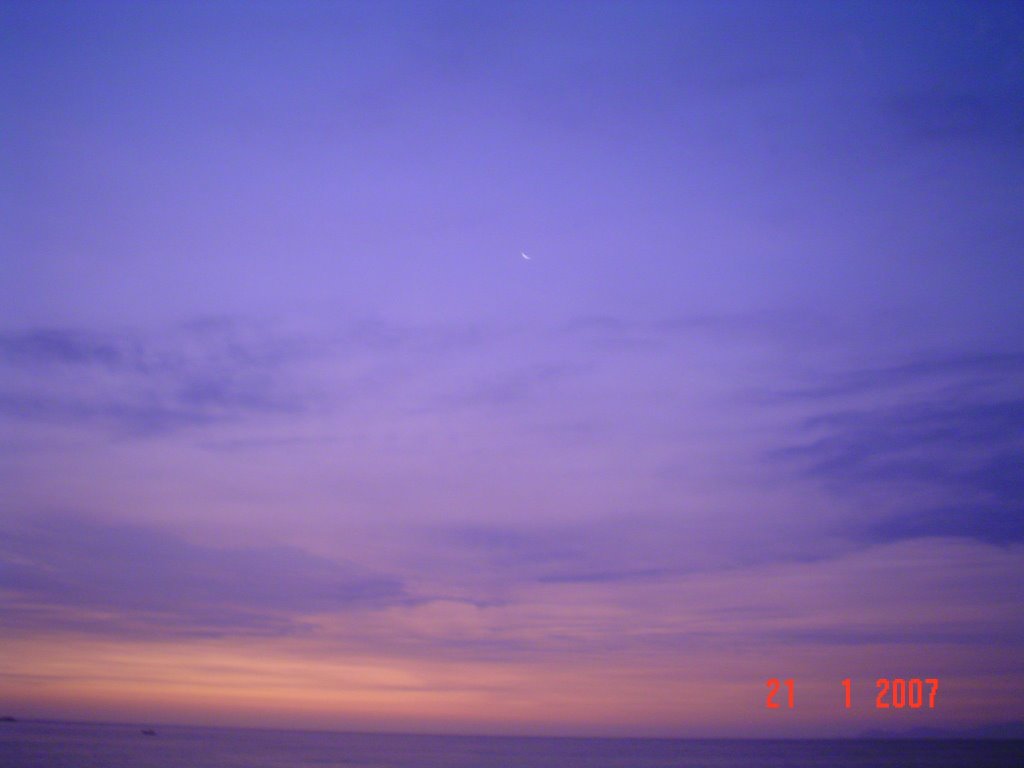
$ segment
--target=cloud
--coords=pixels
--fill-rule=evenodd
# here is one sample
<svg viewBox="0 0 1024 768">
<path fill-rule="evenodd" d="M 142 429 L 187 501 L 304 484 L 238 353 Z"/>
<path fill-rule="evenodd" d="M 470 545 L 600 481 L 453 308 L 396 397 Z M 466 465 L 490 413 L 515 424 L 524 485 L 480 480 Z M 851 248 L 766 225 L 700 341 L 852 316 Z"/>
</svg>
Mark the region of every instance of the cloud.
<svg viewBox="0 0 1024 768">
<path fill-rule="evenodd" d="M 526 404 L 543 392 L 571 381 L 591 371 L 593 366 L 577 364 L 557 363 L 542 363 L 483 377 L 477 376 L 475 382 L 468 386 L 461 387 L 437 399 L 439 406 L 454 408 L 492 408 Z"/>
<path fill-rule="evenodd" d="M 196 323 L 162 334 L 119 332 L 97 333 L 71 329 L 32 328 L 0 334 L 0 363 L 5 369 L 6 386 L 0 392 L 0 412 L 10 418 L 44 422 L 101 424 L 130 435 L 162 433 L 186 427 L 216 423 L 255 413 L 292 413 L 309 406 L 309 395 L 298 390 L 287 376 L 290 367 L 317 352 L 307 340 L 282 337 L 238 322 L 208 321 Z"/>
<path fill-rule="evenodd" d="M 263 323 L 235 318 L 202 318 L 162 332 L 99 332 L 68 328 L 28 328 L 0 333 L 0 369 L 6 383 L 0 390 L 0 415 L 25 421 L 102 426 L 124 435 L 160 435 L 187 428 L 209 426 L 261 416 L 294 416 L 329 407 L 366 392 L 379 393 L 383 383 L 407 379 L 410 370 L 434 364 L 448 355 L 479 345 L 489 335 L 476 327 L 412 326 L 369 320 L 345 322 L 329 333 L 292 332 Z"/>
<path fill-rule="evenodd" d="M 58 364 L 77 365 L 98 365 L 110 368 L 120 367 L 126 363 L 126 350 L 116 341 L 104 336 L 66 329 L 44 328 L 34 328 L 23 331 L 0 334 L 0 359 L 12 364 L 42 366 Z"/>
<path fill-rule="evenodd" d="M 243 633 L 282 634 L 301 630 L 303 615 L 385 607 L 408 600 L 400 581 L 286 546 L 235 548 L 197 544 L 155 527 L 122 523 L 105 523 L 64 516 L 36 518 L 6 527 L 0 549 L 0 588 L 8 594 L 5 624 L 10 626 L 61 625 L 111 633 L 202 635 Z"/>
<path fill-rule="evenodd" d="M 975 389 L 987 383 L 1004 380 L 1008 377 L 1024 376 L 1024 353 L 975 353 L 963 355 L 926 356 L 892 365 L 873 367 L 836 373 L 810 385 L 777 391 L 768 395 L 767 401 L 804 401 L 848 395 L 856 396 L 920 384 L 954 386 L 958 389 L 970 388 Z"/>
<path fill-rule="evenodd" d="M 635 319 L 606 314 L 580 315 L 561 325 L 560 332 L 573 339 L 583 338 L 606 347 L 655 347 L 681 340 L 704 339 L 735 342 L 745 341 L 772 342 L 794 338 L 804 341 L 830 339 L 835 335 L 834 324 L 826 318 L 803 311 L 772 309 L 743 311 L 679 313 L 659 318 Z"/>
<path fill-rule="evenodd" d="M 672 572 L 594 573 L 594 578 L 539 578 L 519 586 L 515 599 L 485 604 L 428 601 L 389 619 L 397 623 L 374 626 L 374 631 L 414 653 L 442 657 L 558 657 L 566 659 L 579 652 L 634 656 L 645 652 L 668 653 L 668 659 L 700 648 L 771 649 L 810 647 L 961 645 L 1020 645 L 1021 615 L 1009 609 L 1020 601 L 1021 544 L 999 547 L 960 538 L 924 538 L 856 547 L 836 556 L 812 561 L 766 562 L 744 567 L 689 573 Z"/>
<path fill-rule="evenodd" d="M 775 563 L 815 562 L 836 555 L 836 547 L 812 540 L 800 542 L 766 537 L 763 530 L 751 526 L 745 533 L 718 531 L 687 514 L 645 514 L 637 512 L 603 518 L 530 527 L 507 525 L 451 525 L 432 529 L 429 540 L 450 559 L 481 574 L 477 581 L 486 587 L 487 577 L 506 588 L 515 585 L 632 585 L 661 583 L 687 577 Z"/>
<path fill-rule="evenodd" d="M 892 367 L 845 373 L 814 387 L 788 392 L 784 399 L 808 406 L 812 412 L 795 427 L 801 438 L 775 453 L 775 457 L 796 464 L 801 473 L 846 496 L 874 494 L 874 498 L 887 500 L 890 509 L 848 522 L 848 532 L 874 541 L 931 536 L 963 536 L 989 542 L 1024 540 L 1024 481 L 1019 470 L 1024 450 L 1024 381 L 1024 355 L 1004 354 L 916 360 Z"/>
<path fill-rule="evenodd" d="M 963 482 L 965 474 L 952 459 L 956 455 L 967 459 L 978 455 L 977 451 L 998 453 L 998 447 L 1016 444 L 1024 426 L 1024 399 L 988 402 L 944 402 L 904 403 L 872 409 L 844 410 L 815 416 L 804 422 L 807 429 L 820 431 L 824 437 L 793 452 L 813 456 L 810 471 L 855 481 L 870 479 L 894 480 L 899 478 L 929 482 Z M 985 479 L 985 473 L 972 473 L 979 479 Z"/>
<path fill-rule="evenodd" d="M 540 583 L 562 584 L 567 583 L 618 583 L 662 579 L 678 574 L 678 572 L 667 568 L 633 568 L 635 569 L 612 570 L 593 570 L 556 572 L 547 574 L 539 578 Z"/>
</svg>

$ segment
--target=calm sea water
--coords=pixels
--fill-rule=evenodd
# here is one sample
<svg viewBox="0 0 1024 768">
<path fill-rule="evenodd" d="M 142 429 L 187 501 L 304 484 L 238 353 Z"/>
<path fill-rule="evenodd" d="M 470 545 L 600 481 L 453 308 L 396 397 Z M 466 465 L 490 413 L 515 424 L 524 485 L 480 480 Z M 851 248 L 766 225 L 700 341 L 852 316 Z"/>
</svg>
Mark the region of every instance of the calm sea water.
<svg viewBox="0 0 1024 768">
<path fill-rule="evenodd" d="M 21 722 L 0 724 L 0 767 L 5 768 L 836 768 L 1019 768 L 1024 765 L 1024 741 L 784 741 L 514 738 L 357 734 L 173 727 L 160 727 L 156 736 L 143 736 L 138 726 Z"/>
</svg>

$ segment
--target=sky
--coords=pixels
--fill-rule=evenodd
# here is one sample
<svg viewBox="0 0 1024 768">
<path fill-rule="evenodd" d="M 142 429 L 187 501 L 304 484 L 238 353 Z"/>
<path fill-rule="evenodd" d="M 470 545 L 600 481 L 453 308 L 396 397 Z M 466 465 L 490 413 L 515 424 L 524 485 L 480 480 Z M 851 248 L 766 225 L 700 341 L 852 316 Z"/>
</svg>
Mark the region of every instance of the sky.
<svg viewBox="0 0 1024 768">
<path fill-rule="evenodd" d="M 20 717 L 418 732 L 670 736 L 820 736 L 923 728 L 962 729 L 1024 719 L 1024 14 L 1019 3 L 269 3 L 5 3 L 0 15 L 0 571 L 0 708 Z M 939 678 L 936 708 L 876 710 L 876 678 Z M 794 679 L 795 708 L 766 709 L 767 679 Z M 853 682 L 852 708 L 842 707 L 842 679 Z"/>
</svg>

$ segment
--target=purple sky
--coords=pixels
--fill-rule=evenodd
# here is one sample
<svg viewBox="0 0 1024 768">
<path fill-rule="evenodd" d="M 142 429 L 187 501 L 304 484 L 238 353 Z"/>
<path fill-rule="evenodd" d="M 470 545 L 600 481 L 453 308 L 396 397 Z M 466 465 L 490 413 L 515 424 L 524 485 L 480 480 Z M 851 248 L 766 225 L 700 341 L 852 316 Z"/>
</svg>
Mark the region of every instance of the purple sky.
<svg viewBox="0 0 1024 768">
<path fill-rule="evenodd" d="M 961 727 L 1024 719 L 1024 15 L 1018 3 L 66 4 L 9 2 L 0 7 L 0 170 L 0 643 L 0 704 L 26 716 L 454 731 L 708 735 L 856 734 L 868 728 Z M 936 711 L 875 712 L 875 677 L 938 677 L 944 682 Z M 802 707 L 781 714 L 763 708 L 766 678 L 795 677 Z M 862 699 L 845 712 L 838 681 L 852 675 Z"/>
</svg>

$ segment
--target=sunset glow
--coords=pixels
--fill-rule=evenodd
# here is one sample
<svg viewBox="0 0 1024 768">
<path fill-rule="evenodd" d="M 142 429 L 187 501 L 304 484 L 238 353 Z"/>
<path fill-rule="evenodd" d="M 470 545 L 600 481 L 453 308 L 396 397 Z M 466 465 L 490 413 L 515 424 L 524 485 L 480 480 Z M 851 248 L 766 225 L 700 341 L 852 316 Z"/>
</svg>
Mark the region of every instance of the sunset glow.
<svg viewBox="0 0 1024 768">
<path fill-rule="evenodd" d="M 510 3 L 41 3 L 3 4 L 4 86 L 0 254 L 0 713 L 26 718 L 428 733 L 786 737 L 973 728 L 1024 721 L 1024 208 L 1024 18 L 1014 4 Z M 935 706 L 877 708 L 877 679 L 941 680 Z M 770 678 L 795 680 L 795 707 L 766 707 Z M 853 680 L 852 706 L 843 707 L 843 679 Z"/>
</svg>

